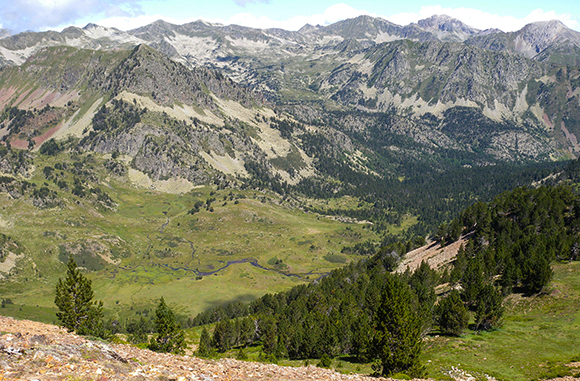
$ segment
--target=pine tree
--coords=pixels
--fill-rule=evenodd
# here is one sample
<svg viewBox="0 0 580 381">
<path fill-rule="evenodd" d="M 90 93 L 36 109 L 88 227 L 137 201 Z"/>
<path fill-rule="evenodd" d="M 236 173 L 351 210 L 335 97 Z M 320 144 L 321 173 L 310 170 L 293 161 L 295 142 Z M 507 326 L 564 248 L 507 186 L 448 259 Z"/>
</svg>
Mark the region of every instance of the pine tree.
<svg viewBox="0 0 580 381">
<path fill-rule="evenodd" d="M 478 331 L 479 330 L 490 330 L 501 326 L 504 309 L 502 305 L 503 299 L 502 293 L 490 284 L 486 284 L 481 289 L 477 297 L 476 312 L 475 318 Z"/>
<path fill-rule="evenodd" d="M 103 317 L 102 308 L 102 302 L 93 302 L 94 295 L 90 280 L 85 277 L 77 267 L 76 263 L 71 255 L 67 265 L 67 275 L 64 281 L 59 278 L 55 291 L 55 303 L 60 311 L 56 314 L 62 324 L 68 331 L 83 335 L 91 335 L 105 337 L 102 322 Z"/>
<path fill-rule="evenodd" d="M 259 335 L 262 345 L 263 351 L 267 354 L 272 354 L 276 350 L 277 340 L 277 333 L 276 320 L 273 316 L 265 315 L 260 317 L 259 322 Z"/>
<path fill-rule="evenodd" d="M 374 357 L 380 362 L 375 365 L 375 369 L 385 375 L 401 372 L 414 376 L 420 376 L 423 372 L 423 368 L 419 363 L 422 342 L 421 333 L 421 321 L 416 312 L 412 310 L 413 295 L 409 286 L 396 275 L 387 274 L 380 305 L 377 310 L 375 320 L 375 335 L 373 339 L 373 347 Z"/>
<path fill-rule="evenodd" d="M 149 349 L 160 352 L 165 352 L 177 354 L 183 354 L 186 347 L 184 332 L 176 321 L 174 313 L 166 304 L 163 297 L 162 297 L 158 306 L 155 312 L 156 316 L 154 321 L 157 334 L 150 340 Z"/>
<path fill-rule="evenodd" d="M 547 260 L 545 256 L 539 253 L 535 252 L 524 262 L 523 268 L 522 285 L 532 294 L 541 292 L 553 277 L 553 272 L 551 268 L 549 260 Z"/>
<path fill-rule="evenodd" d="M 352 354 L 356 357 L 359 362 L 367 362 L 369 358 L 370 344 L 371 346 L 372 328 L 369 323 L 369 319 L 365 314 L 361 314 L 354 322 L 352 326 Z"/>
<path fill-rule="evenodd" d="M 441 300 L 437 307 L 437 321 L 441 331 L 446 334 L 460 336 L 463 330 L 467 328 L 469 317 L 468 312 L 463 302 L 460 297 L 460 293 L 456 290 L 452 290 L 450 294 Z"/>
<path fill-rule="evenodd" d="M 206 357 L 210 356 L 211 353 L 213 348 L 212 347 L 212 341 L 206 328 L 204 327 L 201 334 L 200 339 L 199 345 L 196 354 L 201 357 Z"/>
<path fill-rule="evenodd" d="M 234 327 L 229 319 L 224 319 L 217 323 L 214 329 L 213 338 L 213 345 L 218 351 L 222 353 L 230 350 L 234 339 L 233 335 L 234 331 Z"/>
<path fill-rule="evenodd" d="M 149 326 L 146 320 L 141 315 L 139 321 L 135 321 L 128 324 L 127 328 L 127 332 L 129 333 L 128 337 L 128 341 L 134 344 L 138 344 L 147 343 L 148 339 Z"/>
<path fill-rule="evenodd" d="M 239 344 L 245 347 L 253 343 L 256 328 L 254 322 L 253 318 L 248 317 L 241 319 L 240 325 Z"/>
</svg>

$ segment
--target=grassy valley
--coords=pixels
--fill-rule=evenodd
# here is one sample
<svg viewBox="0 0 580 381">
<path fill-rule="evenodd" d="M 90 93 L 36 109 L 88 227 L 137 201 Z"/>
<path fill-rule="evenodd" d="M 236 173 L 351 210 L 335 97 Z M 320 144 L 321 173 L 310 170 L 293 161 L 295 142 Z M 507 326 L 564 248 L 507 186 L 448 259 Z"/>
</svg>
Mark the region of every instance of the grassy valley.
<svg viewBox="0 0 580 381">
<path fill-rule="evenodd" d="M 274 193 L 232 188 L 219 190 L 214 186 L 199 187 L 183 194 L 163 193 L 133 186 L 127 177 L 117 176 L 104 169 L 104 162 L 112 159 L 108 156 L 62 153 L 57 156 L 38 155 L 33 163 L 37 168 L 33 177 L 25 183 L 34 190 L 46 188 L 54 207 L 47 205 L 41 208 L 33 204 L 33 190 L 16 199 L 2 192 L 2 209 L 0 213 L 4 234 L 18 243 L 20 254 L 29 258 L 3 273 L 2 295 L 18 305 L 53 308 L 54 283 L 61 273 L 69 255 L 89 271 L 98 297 L 113 316 L 126 314 L 131 308 L 150 308 L 160 296 L 164 296 L 184 316 L 191 316 L 214 306 L 235 301 L 248 302 L 265 293 L 285 290 L 294 285 L 314 280 L 359 257 L 340 253 L 343 247 L 378 238 L 370 223 L 347 223 L 313 213 L 305 213 L 300 206 L 308 201 L 282 197 Z M 55 169 L 48 180 L 41 168 L 63 167 L 66 162 L 68 169 Z M 68 184 L 66 188 L 58 187 L 64 183 Z M 355 203 L 344 199 L 342 203 Z"/>
</svg>

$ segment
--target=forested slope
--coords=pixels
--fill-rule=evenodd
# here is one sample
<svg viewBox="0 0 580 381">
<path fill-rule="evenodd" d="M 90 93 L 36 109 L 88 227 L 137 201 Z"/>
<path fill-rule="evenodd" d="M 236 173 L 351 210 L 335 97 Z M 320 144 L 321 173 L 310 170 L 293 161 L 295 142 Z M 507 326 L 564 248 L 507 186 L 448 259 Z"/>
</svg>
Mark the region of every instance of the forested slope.
<svg viewBox="0 0 580 381">
<path fill-rule="evenodd" d="M 461 247 L 454 262 L 438 274 L 424 263 L 414 273 L 392 274 L 397 261 L 410 248 L 405 242 L 383 246 L 379 252 L 370 258 L 335 271 L 315 284 L 298 286 L 287 292 L 267 295 L 248 305 L 237 304 L 218 308 L 199 315 L 193 320 L 193 324 L 216 323 L 212 341 L 206 344 L 218 351 L 261 343 L 263 352 L 277 358 L 303 359 L 351 355 L 361 362 L 376 361 L 376 370 L 386 374 L 400 371 L 420 376 L 422 367 L 418 362 L 422 338 L 431 332 L 456 336 L 468 328 L 474 330 L 493 330 L 501 325 L 504 312 L 503 298 L 514 292 L 525 295 L 540 294 L 549 283 L 553 273 L 550 265 L 555 261 L 566 262 L 578 259 L 580 223 L 580 199 L 569 185 L 547 185 L 534 188 L 526 187 L 503 193 L 489 203 L 477 203 L 463 211 L 459 217 L 439 228 L 438 244 L 445 245 L 466 234 L 467 244 Z M 406 360 L 397 362 L 392 359 L 402 357 Z"/>
</svg>

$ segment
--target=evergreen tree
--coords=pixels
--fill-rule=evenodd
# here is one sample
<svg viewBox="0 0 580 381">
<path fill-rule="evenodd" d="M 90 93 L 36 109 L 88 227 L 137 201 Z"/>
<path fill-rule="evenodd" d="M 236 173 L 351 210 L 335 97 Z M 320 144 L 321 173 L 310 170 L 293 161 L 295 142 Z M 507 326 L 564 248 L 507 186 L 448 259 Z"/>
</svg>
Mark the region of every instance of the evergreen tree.
<svg viewBox="0 0 580 381">
<path fill-rule="evenodd" d="M 263 351 L 267 354 L 271 354 L 275 352 L 277 344 L 277 334 L 276 319 L 272 316 L 265 315 L 260 317 L 259 322 L 259 335 L 262 345 Z"/>
<path fill-rule="evenodd" d="M 543 289 L 549 282 L 552 278 L 553 272 L 549 262 L 544 255 L 537 253 L 533 253 L 531 257 L 524 262 L 523 268 L 522 285 L 532 294 L 541 292 Z"/>
<path fill-rule="evenodd" d="M 477 298 L 476 311 L 476 317 L 475 315 L 476 325 L 478 330 L 489 330 L 501 326 L 504 309 L 502 305 L 503 299 L 502 293 L 490 284 L 486 284 L 481 288 Z"/>
<path fill-rule="evenodd" d="M 93 302 L 94 295 L 90 280 L 83 275 L 71 255 L 67 265 L 67 275 L 64 281 L 59 278 L 55 291 L 55 303 L 60 311 L 56 314 L 62 324 L 68 331 L 83 335 L 91 335 L 105 337 L 102 321 L 103 317 L 102 308 L 102 302 Z"/>
<path fill-rule="evenodd" d="M 462 278 L 464 273 L 467 266 L 467 259 L 464 246 L 461 244 L 456 257 L 453 268 L 450 274 L 449 283 L 453 284 L 457 284 Z"/>
<path fill-rule="evenodd" d="M 254 319 L 250 317 L 245 318 L 241 319 L 240 323 L 239 344 L 245 347 L 253 343 L 254 338 L 256 329 Z"/>
<path fill-rule="evenodd" d="M 223 353 L 231 349 L 232 344 L 234 340 L 233 334 L 234 328 L 230 320 L 228 318 L 217 323 L 214 330 L 213 339 L 213 345 L 218 351 Z"/>
<path fill-rule="evenodd" d="M 371 348 L 372 327 L 369 323 L 369 318 L 365 314 L 361 314 L 354 322 L 352 326 L 352 352 L 354 356 L 356 356 L 357 360 L 361 362 L 367 362 L 369 359 L 369 352 Z"/>
<path fill-rule="evenodd" d="M 439 277 L 435 270 L 431 269 L 427 262 L 423 261 L 420 265 L 409 279 L 409 284 L 417 297 L 418 305 L 418 310 L 417 312 L 421 319 L 422 331 L 422 335 L 427 334 L 431 329 L 433 318 L 433 312 L 436 296 L 434 289 L 438 284 L 439 280 Z"/>
<path fill-rule="evenodd" d="M 467 309 L 461 299 L 458 290 L 452 290 L 449 295 L 441 300 L 437 307 L 437 321 L 441 331 L 445 334 L 458 336 L 467 328 L 469 317 Z"/>
<path fill-rule="evenodd" d="M 165 352 L 177 354 L 182 354 L 186 348 L 185 337 L 180 325 L 176 321 L 174 313 L 166 304 L 163 297 L 162 297 L 156 311 L 155 321 L 156 335 L 150 340 L 149 349 L 160 352 Z"/>
<path fill-rule="evenodd" d="M 478 296 L 484 284 L 483 264 L 480 256 L 477 256 L 469 260 L 460 283 L 463 289 L 462 293 L 462 297 L 468 306 L 476 305 Z"/>
<path fill-rule="evenodd" d="M 374 356 L 379 362 L 374 366 L 376 370 L 387 376 L 399 372 L 406 373 L 412 376 L 420 376 L 423 372 L 423 368 L 419 363 L 422 342 L 421 333 L 421 321 L 416 312 L 412 310 L 413 296 L 410 287 L 396 275 L 386 274 L 385 286 L 382 293 L 381 302 L 377 310 L 375 320 L 375 335 L 373 339 L 373 346 Z"/>
<path fill-rule="evenodd" d="M 148 341 L 149 323 L 141 315 L 139 321 L 132 321 L 127 325 L 128 339 L 129 343 L 138 344 L 147 343 Z"/>
<path fill-rule="evenodd" d="M 212 342 L 208 332 L 206 328 L 204 327 L 201 334 L 198 349 L 196 353 L 197 355 L 202 357 L 206 357 L 210 356 L 212 349 Z"/>
</svg>

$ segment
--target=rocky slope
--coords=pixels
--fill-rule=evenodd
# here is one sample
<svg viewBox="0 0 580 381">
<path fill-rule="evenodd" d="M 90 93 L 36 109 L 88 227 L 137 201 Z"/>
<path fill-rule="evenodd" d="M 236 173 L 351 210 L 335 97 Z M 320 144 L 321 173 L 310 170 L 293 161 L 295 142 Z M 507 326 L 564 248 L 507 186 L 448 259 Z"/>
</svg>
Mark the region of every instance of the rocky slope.
<svg viewBox="0 0 580 381">
<path fill-rule="evenodd" d="M 381 124 L 392 134 L 412 139 L 418 150 L 429 150 L 434 145 L 443 149 L 485 153 L 478 162 L 550 160 L 576 156 L 578 152 L 580 106 L 577 68 L 557 65 L 575 63 L 580 54 L 580 33 L 570 30 L 559 22 L 533 23 L 516 32 L 479 31 L 447 16 L 435 16 L 404 27 L 378 18 L 362 16 L 327 26 L 307 26 L 295 32 L 276 29 L 263 30 L 231 25 L 216 25 L 200 21 L 182 25 L 175 25 L 161 21 L 127 32 L 90 24 L 83 28 L 70 27 L 60 32 L 24 33 L 0 39 L 0 55 L 7 62 L 32 69 L 35 64 L 23 64 L 34 53 L 33 62 L 43 47 L 67 45 L 105 52 L 145 44 L 189 68 L 175 64 L 154 64 L 143 55 L 139 60 L 127 59 L 122 67 L 105 80 L 107 68 L 99 73 L 72 71 L 60 73 L 61 93 L 76 78 L 91 76 L 102 92 L 120 93 L 120 89 L 151 96 L 156 103 L 169 108 L 176 102 L 215 112 L 216 107 L 203 91 L 204 86 L 218 98 L 233 98 L 247 107 L 250 101 L 240 88 L 234 96 L 231 83 L 222 91 L 218 88 L 228 82 L 217 78 L 213 80 L 199 66 L 215 68 L 238 83 L 250 87 L 274 104 L 281 105 L 293 116 L 317 114 L 316 118 L 301 118 L 302 122 L 310 124 L 322 120 L 338 122 L 336 127 L 347 134 L 358 127 L 350 123 L 336 120 L 336 108 L 354 115 L 361 112 L 375 124 Z M 383 113 L 395 114 L 398 121 L 388 124 L 380 123 Z M 105 66 L 112 70 L 115 65 L 104 63 L 112 59 L 113 53 L 99 53 Z M 174 81 L 181 77 L 203 82 L 203 86 L 197 90 L 190 80 Z M 43 80 L 56 74 L 50 71 Z"/>
<path fill-rule="evenodd" d="M 0 119 L 0 135 L 13 147 L 22 148 L 39 147 L 50 138 L 63 139 L 81 139 L 79 148 L 104 154 L 121 154 L 131 160 L 134 168 L 147 174 L 154 181 L 175 177 L 185 179 L 193 184 L 205 184 L 228 175 L 247 175 L 245 163 L 256 162 L 266 171 L 265 176 L 281 176 L 291 183 L 294 176 L 307 176 L 312 170 L 310 158 L 290 141 L 281 137 L 275 123 L 286 120 L 288 116 L 277 116 L 260 96 L 217 72 L 203 67 L 189 69 L 146 45 L 140 45 L 131 50 L 95 51 L 64 47 L 56 47 L 43 49 L 19 67 L 5 68 L 0 77 L 0 106 L 4 110 Z M 276 166 L 269 161 L 278 158 L 286 158 L 292 152 L 295 165 Z"/>
<path fill-rule="evenodd" d="M 562 22 L 555 20 L 529 24 L 520 30 L 515 32 L 506 33 L 499 31 L 495 33 L 483 34 L 480 36 L 475 36 L 467 42 L 468 44 L 495 51 L 509 51 L 532 59 L 570 65 L 578 65 L 580 61 L 578 59 L 578 53 L 580 50 L 580 33 L 567 28 Z"/>
<path fill-rule="evenodd" d="M 231 359 L 217 360 L 205 360 L 193 357 L 164 354 L 143 350 L 127 345 L 97 342 L 69 333 L 58 327 L 30 321 L 22 321 L 0 316 L 0 376 L 4 380 L 59 380 L 63 379 L 94 380 L 153 380 L 166 379 L 195 381 L 226 380 L 282 380 L 286 381 L 311 380 L 387 380 L 383 378 L 370 377 L 359 375 L 346 375 L 330 370 L 313 367 L 286 367 L 269 364 L 244 362 Z"/>
</svg>

